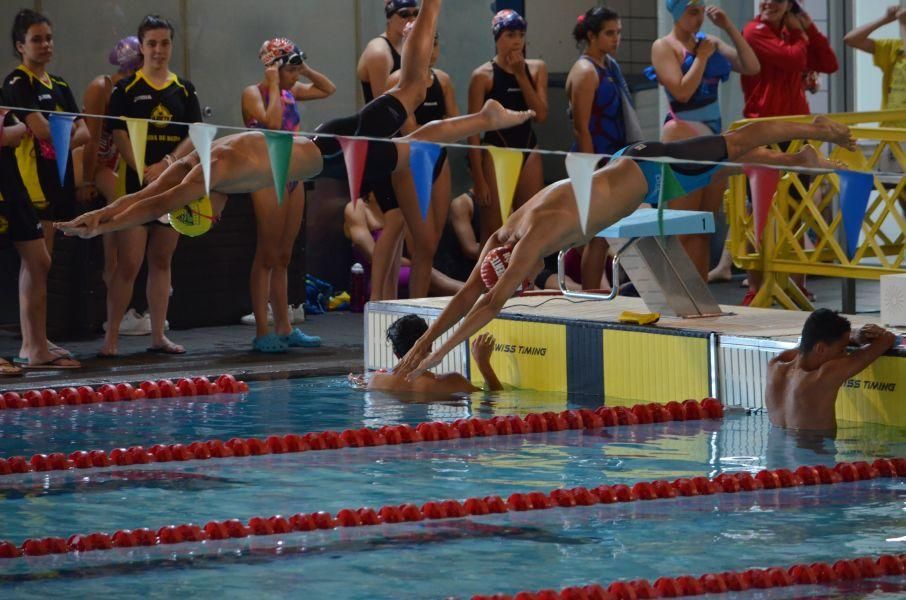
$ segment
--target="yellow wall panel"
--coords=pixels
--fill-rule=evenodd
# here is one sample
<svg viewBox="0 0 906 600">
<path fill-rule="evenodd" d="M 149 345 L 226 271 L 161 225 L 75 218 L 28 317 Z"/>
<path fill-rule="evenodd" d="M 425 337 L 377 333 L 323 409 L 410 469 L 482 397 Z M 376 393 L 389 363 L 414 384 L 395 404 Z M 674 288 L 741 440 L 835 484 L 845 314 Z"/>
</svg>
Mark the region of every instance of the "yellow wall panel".
<svg viewBox="0 0 906 600">
<path fill-rule="evenodd" d="M 496 339 L 495 350 L 490 361 L 501 382 L 505 385 L 526 389 L 563 392 L 567 392 L 566 335 L 566 327 L 562 325 L 496 319 L 478 333 L 490 332 Z M 470 353 L 470 374 L 475 385 L 482 385 L 483 379 Z"/>
<path fill-rule="evenodd" d="M 619 404 L 621 399 L 629 404 L 641 401 L 658 402 L 680 401 L 691 398 L 700 399 L 709 396 L 708 339 L 642 332 L 604 329 L 603 334 L 604 386 L 608 404 Z"/>
<path fill-rule="evenodd" d="M 845 383 L 838 396 L 836 410 L 837 419 L 843 421 L 884 424 L 900 427 L 906 427 L 906 368 L 906 361 L 902 358 L 883 356 L 855 377 Z"/>
</svg>

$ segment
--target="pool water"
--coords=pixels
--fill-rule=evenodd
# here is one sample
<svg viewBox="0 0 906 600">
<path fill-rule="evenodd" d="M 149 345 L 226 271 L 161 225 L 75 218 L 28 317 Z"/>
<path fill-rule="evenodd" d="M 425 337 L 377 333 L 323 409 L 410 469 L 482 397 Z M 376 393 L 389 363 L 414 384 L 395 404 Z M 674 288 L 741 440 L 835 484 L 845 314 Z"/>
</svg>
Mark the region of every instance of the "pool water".
<svg viewBox="0 0 906 600">
<path fill-rule="evenodd" d="M 275 597 L 297 594 L 320 598 L 430 598 L 551 588 L 624 579 L 660 577 L 906 552 L 906 521 L 903 517 L 906 481 L 882 479 L 857 483 L 519 513 L 146 548 L 0 561 L 0 587 L 3 597 L 133 595 L 152 597 L 192 596 Z M 705 475 L 906 455 L 904 431 L 877 426 L 842 427 L 836 440 L 788 435 L 770 428 L 766 416 L 736 413 L 720 421 L 687 422 L 304 453 L 0 477 L 0 538 L 20 543 L 27 538 L 219 520 L 405 503 L 573 487 Z M 337 378 L 254 384 L 249 395 L 7 411 L 0 412 L 0 456 L 266 435 L 532 412 L 589 406 L 561 395 L 517 393 L 420 404 L 354 390 Z M 840 593 L 893 597 L 906 594 L 906 578 L 886 578 L 838 588 Z M 827 594 L 828 588 L 795 588 L 739 597 L 798 597 Z"/>
</svg>

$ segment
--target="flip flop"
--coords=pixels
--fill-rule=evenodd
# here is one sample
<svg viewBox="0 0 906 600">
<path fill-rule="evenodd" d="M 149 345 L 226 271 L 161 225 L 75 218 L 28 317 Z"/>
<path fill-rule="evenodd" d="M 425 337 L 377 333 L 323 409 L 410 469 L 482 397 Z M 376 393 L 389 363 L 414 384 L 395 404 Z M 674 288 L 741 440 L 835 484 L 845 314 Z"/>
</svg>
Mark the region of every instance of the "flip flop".
<svg viewBox="0 0 906 600">
<path fill-rule="evenodd" d="M 0 358 L 0 377 L 20 377 L 24 375 L 22 368 L 15 365 L 6 360 L 7 359 Z"/>
<path fill-rule="evenodd" d="M 165 345 L 167 346 L 153 347 L 147 347 L 145 352 L 155 354 L 174 355 L 178 355 L 185 354 L 186 350 L 182 349 L 178 349 L 175 345 Z"/>
<path fill-rule="evenodd" d="M 22 365 L 22 369 L 37 370 L 46 370 L 79 369 L 83 366 L 79 364 L 72 365 L 60 364 L 63 361 L 68 361 L 73 359 L 61 356 L 60 356 L 43 363 Z"/>
<path fill-rule="evenodd" d="M 58 347 L 50 348 L 50 353 L 58 358 L 75 359 L 74 355 L 68 351 L 63 351 L 63 353 L 57 352 L 54 350 L 62 350 L 62 348 Z M 24 358 L 20 356 L 16 356 L 12 358 L 12 363 L 16 365 L 21 367 L 25 367 L 29 362 L 29 358 Z"/>
</svg>

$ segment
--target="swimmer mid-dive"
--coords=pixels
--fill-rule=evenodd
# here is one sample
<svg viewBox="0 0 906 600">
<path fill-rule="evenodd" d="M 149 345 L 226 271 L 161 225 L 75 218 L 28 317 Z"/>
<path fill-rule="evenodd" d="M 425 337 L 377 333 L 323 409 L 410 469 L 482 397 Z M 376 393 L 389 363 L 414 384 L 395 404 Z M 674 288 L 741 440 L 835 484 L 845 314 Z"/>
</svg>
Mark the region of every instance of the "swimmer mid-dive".
<svg viewBox="0 0 906 600">
<path fill-rule="evenodd" d="M 431 373 L 424 373 L 419 377 L 409 381 L 403 376 L 391 371 L 375 373 L 367 384 L 369 390 L 439 394 L 469 393 L 481 390 L 460 373 L 449 373 L 438 375 Z M 429 327 L 424 319 L 411 313 L 399 319 L 388 328 L 387 337 L 391 344 L 395 355 L 400 358 L 406 355 L 413 345 Z M 475 337 L 471 345 L 471 353 L 476 365 L 484 378 L 489 391 L 499 391 L 503 388 L 489 360 L 494 351 L 495 339 L 488 333 Z"/>
<path fill-rule="evenodd" d="M 858 374 L 896 344 L 896 335 L 876 325 L 867 325 L 853 333 L 849 320 L 828 309 L 819 309 L 812 313 L 804 324 L 799 346 L 783 352 L 769 361 L 765 394 L 765 402 L 772 425 L 790 429 L 834 432 L 837 426 L 835 408 L 838 391 L 850 379 Z M 859 349 L 849 353 L 846 348 L 852 344 L 860 345 Z"/>
<path fill-rule="evenodd" d="M 403 52 L 400 82 L 395 87 L 368 104 L 356 115 L 330 121 L 317 128 L 316 132 L 331 135 L 388 138 L 394 135 L 423 101 L 426 93 L 425 78 L 431 56 L 441 0 L 425 0 Z M 87 213 L 71 221 L 54 224 L 58 229 L 69 235 L 87 238 L 145 223 L 189 204 L 205 194 L 204 178 L 197 152 L 193 151 L 175 162 L 155 181 L 139 192 L 121 198 L 107 207 Z M 390 174 L 409 175 L 409 141 L 453 142 L 484 131 L 515 126 L 533 117 L 533 111 L 509 111 L 494 101 L 488 101 L 479 113 L 429 123 L 395 142 L 369 142 L 363 179 L 367 181 Z M 273 178 L 264 133 L 248 132 L 219 138 L 211 147 L 211 200 L 215 212 L 219 213 L 226 201 L 226 195 L 249 192 L 273 186 Z M 314 138 L 294 137 L 288 176 L 289 182 L 328 177 L 346 180 L 346 169 L 342 149 L 335 137 L 315 136 Z"/>
<path fill-rule="evenodd" d="M 763 147 L 797 139 L 826 141 L 852 149 L 855 143 L 848 127 L 819 116 L 812 123 L 778 122 L 755 122 L 721 135 L 706 136 L 670 143 L 648 142 L 637 143 L 618 152 L 610 164 L 594 172 L 587 230 L 582 230 L 576 201 L 570 180 L 562 180 L 545 188 L 512 214 L 508 221 L 490 237 L 478 262 L 464 286 L 451 300 L 438 318 L 396 368 L 395 372 L 413 378 L 438 365 L 446 354 L 477 332 L 495 317 L 522 284 L 540 271 L 544 257 L 558 251 L 587 243 L 600 231 L 632 213 L 644 202 L 657 205 L 660 196 L 662 163 L 645 160 L 634 160 L 635 157 L 669 157 L 674 159 L 720 163 L 728 161 L 769 164 L 787 167 L 838 168 L 838 164 L 822 158 L 809 145 L 796 154 L 784 154 Z M 675 162 L 668 167 L 687 193 L 739 170 L 719 165 Z M 481 275 L 482 260 L 492 249 L 511 245 L 512 251 L 508 266 L 487 294 Z M 432 343 L 461 320 L 459 327 L 441 346 L 432 351 Z"/>
</svg>

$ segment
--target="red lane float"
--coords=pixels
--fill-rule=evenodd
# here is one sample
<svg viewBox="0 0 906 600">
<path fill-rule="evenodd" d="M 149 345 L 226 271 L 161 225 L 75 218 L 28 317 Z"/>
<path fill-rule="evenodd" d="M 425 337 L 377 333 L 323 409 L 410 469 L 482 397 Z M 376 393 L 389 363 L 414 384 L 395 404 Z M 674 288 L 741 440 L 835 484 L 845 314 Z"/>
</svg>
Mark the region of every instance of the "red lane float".
<svg viewBox="0 0 906 600">
<path fill-rule="evenodd" d="M 169 380 L 145 381 L 134 387 L 131 383 L 103 384 L 96 390 L 89 386 L 63 388 L 58 391 L 53 389 L 31 390 L 22 393 L 10 392 L 0 394 L 0 410 L 34 408 L 63 405 L 74 405 L 107 402 L 133 401 L 148 398 L 169 398 L 183 396 L 201 396 L 222 393 L 243 393 L 248 391 L 248 385 L 229 374 L 223 374 L 212 383 L 207 377 L 199 377 L 180 379 L 174 383 Z"/>
<path fill-rule="evenodd" d="M 760 481 L 781 482 L 780 487 L 811 485 L 801 480 L 787 479 L 792 485 L 781 485 L 788 469 L 762 470 L 754 477 L 747 473 L 723 474 L 713 479 L 701 477 L 668 481 L 638 482 L 631 486 L 623 484 L 557 489 L 547 492 L 513 493 L 505 500 L 499 496 L 425 502 L 420 507 L 411 503 L 392 506 L 341 509 L 335 516 L 327 512 L 301 513 L 290 516 L 255 517 L 244 523 L 237 519 L 209 522 L 202 527 L 194 524 L 171 525 L 160 528 L 155 533 L 147 529 L 121 530 L 112 533 L 74 534 L 63 545 L 54 538 L 29 538 L 20 546 L 0 539 L 0 558 L 87 551 L 142 545 L 157 545 L 252 536 L 265 536 L 318 529 L 344 528 L 484 515 L 495 513 L 518 512 L 625 502 L 648 501 L 686 496 L 739 493 L 764 489 Z M 734 591 L 748 587 L 774 587 L 813 579 L 818 582 L 869 577 L 868 573 L 906 574 L 906 566 L 885 558 L 876 568 L 863 561 L 852 564 L 843 561 L 825 569 L 798 565 L 796 570 L 750 570 L 732 578 L 713 576 L 706 580 L 690 578 L 660 579 L 643 590 L 656 590 L 662 596 L 698 594 L 719 589 Z M 906 477 L 906 459 L 877 459 L 872 463 L 838 463 L 831 472 L 861 473 L 864 479 Z M 845 479 L 839 477 L 821 481 L 821 485 L 842 484 Z M 41 459 L 42 465 L 66 458 L 61 455 Z M 128 460 L 128 453 L 117 453 L 119 460 Z M 638 598 L 659 597 L 642 595 L 633 587 Z M 22 461 L 15 464 L 21 469 L 28 465 Z M 78 459 L 94 460 L 89 454 Z M 189 449 L 181 446 L 178 453 Z M 816 470 L 820 467 L 799 467 Z M 161 452 L 171 450 L 162 446 Z"/>
<path fill-rule="evenodd" d="M 722 419 L 723 407 L 716 399 L 708 398 L 700 402 L 688 399 L 683 403 L 636 405 L 632 409 L 601 407 L 595 410 L 584 409 L 530 414 L 523 418 L 518 416 L 498 416 L 488 419 L 461 419 L 451 423 L 441 422 L 420 423 L 414 428 L 408 425 L 386 426 L 376 430 L 364 428 L 339 432 L 329 431 L 318 433 L 273 435 L 265 439 L 250 438 L 244 439 L 197 441 L 188 444 L 154 445 L 147 449 L 141 446 L 113 449 L 109 451 L 74 451 L 67 457 L 51 459 L 41 453 L 28 459 L 22 457 L 0 458 L 0 475 L 15 473 L 121 466 L 159 462 L 202 460 L 338 449 L 348 447 L 365 447 L 478 437 L 518 435 L 570 429 L 592 429 L 609 426 L 643 423 L 635 414 L 649 415 L 657 413 L 666 420 Z M 97 393 L 86 387 L 75 390 L 67 388 L 60 392 L 60 397 L 77 399 L 120 398 L 126 391 L 143 392 L 146 397 L 171 397 L 181 394 L 180 390 L 231 389 L 241 384 L 229 375 L 222 375 L 213 385 L 205 379 L 171 381 L 143 382 L 137 390 L 126 384 L 102 386 Z"/>
<path fill-rule="evenodd" d="M 906 573 L 906 554 L 839 560 L 832 564 L 816 562 L 809 565 L 799 564 L 788 567 L 755 568 L 740 572 L 707 573 L 700 576 L 659 577 L 653 584 L 644 579 L 612 582 L 607 588 L 601 584 L 592 584 L 581 587 L 569 587 L 559 591 L 545 590 L 534 592 L 524 591 L 516 594 L 474 595 L 471 600 L 627 600 L 678 597 L 805 585 L 829 584 L 841 580 L 856 580 L 887 576 L 898 576 Z"/>
</svg>

